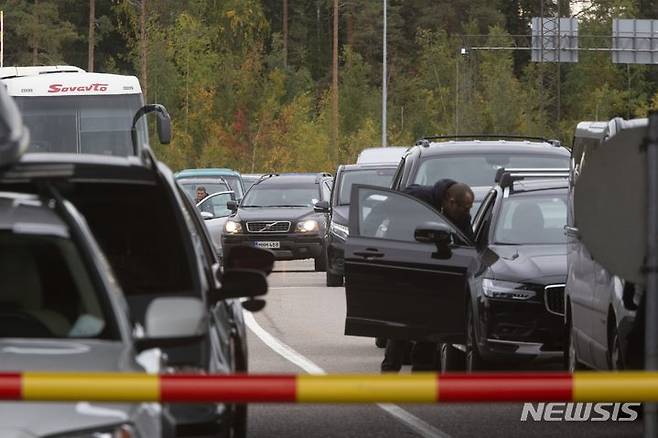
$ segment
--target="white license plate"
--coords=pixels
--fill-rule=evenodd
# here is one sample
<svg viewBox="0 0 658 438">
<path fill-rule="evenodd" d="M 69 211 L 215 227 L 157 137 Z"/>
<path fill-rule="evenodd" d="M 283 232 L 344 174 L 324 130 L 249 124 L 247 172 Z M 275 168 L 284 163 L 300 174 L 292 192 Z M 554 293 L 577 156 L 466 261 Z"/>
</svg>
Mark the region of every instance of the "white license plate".
<svg viewBox="0 0 658 438">
<path fill-rule="evenodd" d="M 279 249 L 280 247 L 280 242 L 278 241 L 256 241 L 255 243 L 255 247 L 259 248 L 270 249 Z"/>
</svg>

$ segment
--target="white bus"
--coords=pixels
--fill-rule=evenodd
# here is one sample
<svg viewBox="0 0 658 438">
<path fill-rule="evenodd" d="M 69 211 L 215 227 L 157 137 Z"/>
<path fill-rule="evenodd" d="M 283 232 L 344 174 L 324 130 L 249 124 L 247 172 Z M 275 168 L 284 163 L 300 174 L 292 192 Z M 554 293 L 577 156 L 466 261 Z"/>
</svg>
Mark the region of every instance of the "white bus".
<svg viewBox="0 0 658 438">
<path fill-rule="evenodd" d="M 135 155 L 136 151 L 132 143 L 131 128 L 134 115 L 144 104 L 140 85 L 137 77 L 102 73 L 90 73 L 74 66 L 39 66 L 35 67 L 0 67 L 0 77 L 15 100 L 22 113 L 24 122 L 30 130 L 31 138 L 29 152 L 103 154 L 121 156 Z M 136 125 L 138 144 L 147 144 L 149 138 L 144 117 Z"/>
</svg>

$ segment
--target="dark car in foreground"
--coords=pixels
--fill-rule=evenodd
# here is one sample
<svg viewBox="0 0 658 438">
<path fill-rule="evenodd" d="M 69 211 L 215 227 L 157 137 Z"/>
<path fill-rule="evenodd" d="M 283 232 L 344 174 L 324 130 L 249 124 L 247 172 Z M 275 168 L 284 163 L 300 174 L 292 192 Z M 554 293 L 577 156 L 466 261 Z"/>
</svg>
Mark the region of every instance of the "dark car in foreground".
<svg viewBox="0 0 658 438">
<path fill-rule="evenodd" d="M 390 185 L 397 163 L 378 163 L 376 164 L 360 164 L 342 165 L 338 167 L 332 188 L 330 222 L 326 245 L 327 251 L 327 260 L 326 283 L 328 287 L 343 286 L 344 265 L 344 244 L 349 232 L 348 228 L 349 208 L 352 184 L 365 184 L 386 187 Z"/>
<path fill-rule="evenodd" d="M 222 243 L 225 254 L 229 254 L 232 248 L 243 245 L 272 250 L 277 260 L 315 259 L 315 271 L 324 271 L 326 267 L 326 251 L 325 247 L 332 177 L 328 174 L 275 174 L 264 177 L 254 184 L 239 204 L 234 202 L 230 204 L 235 213 L 226 220 L 222 237 Z"/>
<path fill-rule="evenodd" d="M 489 192 L 474 221 L 476 241 L 471 241 L 440 213 L 427 204 L 403 193 L 371 186 L 354 185 L 350 210 L 350 232 L 345 247 L 347 314 L 344 334 L 351 335 L 440 342 L 448 345 L 446 363 L 449 368 L 464 367 L 464 350 L 468 359 L 465 364 L 468 370 L 488 368 L 493 363 L 519 362 L 539 356 L 560 357 L 563 339 L 561 298 L 566 274 L 566 252 L 563 228 L 566 218 L 566 170 L 548 175 L 550 181 L 509 181 L 510 176 Z M 452 345 L 461 345 L 461 352 Z"/>
<path fill-rule="evenodd" d="M 438 136 L 421 139 L 403 155 L 393 180 L 392 188 L 401 190 L 413 184 L 430 185 L 443 178 L 449 178 L 469 185 L 473 190 L 475 197 L 472 211 L 475 212 L 490 188 L 498 169 L 503 168 L 564 168 L 569 166 L 569 150 L 561 146 L 558 141 L 534 137 L 481 135 L 479 136 Z"/>
<path fill-rule="evenodd" d="M 106 256 L 126 297 L 132 322 L 144 326 L 149 306 L 161 298 L 193 297 L 201 301 L 209 324 L 203 334 L 193 343 L 183 346 L 169 346 L 163 349 L 167 357 L 166 372 L 219 373 L 245 372 L 247 368 L 246 336 L 241 302 L 236 298 L 263 294 L 267 290 L 264 278 L 257 289 L 237 288 L 241 273 L 250 278 L 257 273 L 222 272 L 209 235 L 196 208 L 176 183 L 170 170 L 155 158 L 147 144 L 135 144 L 131 156 L 105 156 L 89 154 L 26 154 L 19 160 L 0 171 L 0 190 L 36 194 L 42 193 L 45 187 L 53 187 L 83 215 Z M 206 404 L 169 405 L 167 409 L 173 418 L 179 435 L 207 434 L 244 436 L 246 432 L 246 405 Z M 160 106 L 146 106 L 147 111 Z"/>
</svg>

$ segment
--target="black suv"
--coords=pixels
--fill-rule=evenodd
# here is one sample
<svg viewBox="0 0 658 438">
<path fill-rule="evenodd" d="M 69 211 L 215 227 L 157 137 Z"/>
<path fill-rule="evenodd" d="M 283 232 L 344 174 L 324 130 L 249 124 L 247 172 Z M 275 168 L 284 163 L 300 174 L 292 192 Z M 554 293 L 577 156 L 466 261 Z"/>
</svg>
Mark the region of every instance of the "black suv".
<svg viewBox="0 0 658 438">
<path fill-rule="evenodd" d="M 235 298 L 264 293 L 267 287 L 264 278 L 253 278 L 254 271 L 221 271 L 218 258 L 199 213 L 181 187 L 175 182 L 172 172 L 155 158 L 148 145 L 135 143 L 130 156 L 108 156 L 89 154 L 50 153 L 26 154 L 9 166 L 0 170 L 0 191 L 40 194 L 46 190 L 55 191 L 82 213 L 108 260 L 126 297 L 134 327 L 145 326 L 146 311 L 153 302 L 161 298 L 194 297 L 202 302 L 208 324 L 204 333 L 192 343 L 162 348 L 167 355 L 167 372 L 216 373 L 247 372 L 247 348 L 243 309 L 250 306 Z M 174 419 L 178 434 L 210 434 L 226 436 L 246 436 L 247 405 L 205 403 L 168 405 L 167 411 Z M 159 111 L 158 131 L 162 140 L 167 140 L 170 122 L 165 110 L 158 105 L 147 105 L 137 112 L 134 123 L 147 112 Z M 254 290 L 248 291 L 246 281 L 241 291 L 239 284 L 241 275 L 262 284 Z M 259 250 L 255 257 L 273 257 Z"/>
<path fill-rule="evenodd" d="M 347 306 L 345 333 L 349 335 L 444 342 L 442 360 L 446 369 L 464 368 L 465 357 L 467 370 L 485 369 L 495 362 L 516 362 L 541 356 L 560 358 L 564 339 L 563 317 L 563 292 L 566 275 L 566 238 L 563 231 L 566 220 L 567 170 L 532 171 L 499 172 L 500 184 L 489 190 L 474 221 L 475 242 L 470 240 L 439 212 L 429 205 L 404 193 L 375 186 L 353 185 L 351 196 L 349 238 L 345 245 L 346 298 Z M 531 177 L 549 180 L 518 180 Z"/>
<path fill-rule="evenodd" d="M 399 164 L 391 188 L 401 190 L 412 184 L 431 185 L 441 178 L 449 178 L 469 185 L 473 190 L 475 197 L 472 211 L 475 212 L 489 189 L 499 168 L 564 168 L 569 166 L 570 155 L 569 150 L 561 146 L 558 141 L 535 137 L 527 137 L 487 135 L 477 136 L 441 136 L 427 137 L 420 140 L 404 154 Z"/>
<path fill-rule="evenodd" d="M 243 245 L 272 250 L 277 260 L 315 259 L 315 271 L 324 271 L 326 267 L 326 251 L 325 247 L 332 180 L 331 175 L 326 173 L 317 174 L 275 174 L 264 176 L 252 186 L 239 205 L 234 201 L 228 204 L 235 211 L 225 223 L 222 238 L 224 252 L 227 256 L 232 248 Z"/>
<path fill-rule="evenodd" d="M 327 260 L 326 283 L 328 287 L 342 286 L 344 273 L 344 244 L 349 234 L 348 229 L 349 207 L 352 184 L 364 184 L 389 187 L 397 165 L 393 163 L 378 163 L 376 164 L 358 164 L 342 165 L 338 167 L 332 190 L 331 201 L 331 210 L 329 230 L 327 241 Z"/>
</svg>

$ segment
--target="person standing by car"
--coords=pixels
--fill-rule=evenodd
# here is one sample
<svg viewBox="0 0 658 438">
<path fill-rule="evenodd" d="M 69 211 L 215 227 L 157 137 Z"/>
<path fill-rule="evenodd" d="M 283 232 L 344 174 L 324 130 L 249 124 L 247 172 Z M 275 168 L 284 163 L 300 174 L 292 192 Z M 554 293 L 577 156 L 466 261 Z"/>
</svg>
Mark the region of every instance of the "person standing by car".
<svg viewBox="0 0 658 438">
<path fill-rule="evenodd" d="M 413 184 L 401 191 L 429 204 L 434 208 L 439 211 L 470 239 L 474 240 L 470 213 L 474 200 L 474 194 L 468 185 L 449 179 L 441 179 L 431 186 Z M 405 340 L 389 339 L 386 345 L 385 355 L 381 367 L 381 372 L 398 372 L 401 368 L 405 352 L 408 348 L 409 342 Z M 436 342 L 415 341 L 412 351 L 412 371 L 426 371 L 434 368 L 434 355 L 437 348 Z"/>
<path fill-rule="evenodd" d="M 202 212 L 206 212 L 214 214 L 213 208 L 212 204 L 207 202 L 199 206 L 198 204 L 209 195 L 208 194 L 204 186 L 197 186 L 196 191 L 196 197 L 195 202 L 201 213 Z"/>
</svg>

